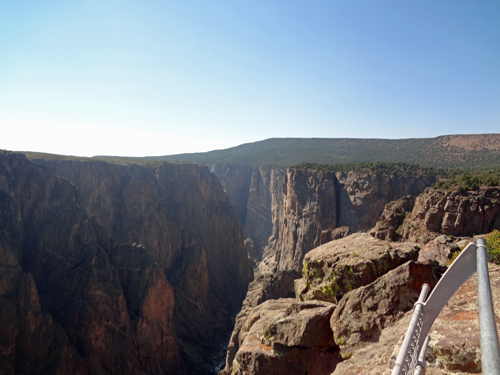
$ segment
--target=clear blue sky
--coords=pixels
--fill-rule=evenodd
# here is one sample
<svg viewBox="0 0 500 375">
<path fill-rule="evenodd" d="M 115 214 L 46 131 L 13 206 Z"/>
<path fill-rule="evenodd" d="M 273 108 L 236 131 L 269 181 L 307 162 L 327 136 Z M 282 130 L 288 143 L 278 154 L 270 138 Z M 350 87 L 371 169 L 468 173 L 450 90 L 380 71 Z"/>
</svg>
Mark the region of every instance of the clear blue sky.
<svg viewBox="0 0 500 375">
<path fill-rule="evenodd" d="M 500 133 L 500 1 L 496 0 L 353 0 L 338 1 L 290 0 L 166 1 L 136 0 L 35 0 L 0 0 L 0 148 L 88 156 L 97 154 L 140 156 L 206 151 L 274 137 L 324 137 L 391 138 L 433 137 L 439 134 Z"/>
</svg>

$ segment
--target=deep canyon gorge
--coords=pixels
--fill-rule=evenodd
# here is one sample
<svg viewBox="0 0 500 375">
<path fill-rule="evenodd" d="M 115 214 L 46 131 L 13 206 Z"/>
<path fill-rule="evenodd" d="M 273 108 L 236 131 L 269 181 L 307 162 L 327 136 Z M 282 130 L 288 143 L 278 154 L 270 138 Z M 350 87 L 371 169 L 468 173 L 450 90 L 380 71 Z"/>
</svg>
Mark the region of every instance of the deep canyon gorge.
<svg viewBox="0 0 500 375">
<path fill-rule="evenodd" d="M 429 189 L 437 180 L 428 176 L 406 176 L 353 172 L 328 172 L 294 168 L 287 169 L 223 164 L 200 165 L 181 163 L 120 164 L 97 161 L 27 159 L 24 155 L 5 152 L 0 157 L 0 330 L 0 374 L 217 374 L 325 374 L 386 373 L 423 282 L 434 285 L 445 269 L 447 261 L 468 237 L 500 229 L 500 200 L 498 188 L 486 188 L 465 194 Z M 474 306 L 464 295 L 471 292 L 468 283 L 435 324 L 440 334 L 431 341 L 429 374 L 445 372 L 480 373 Z M 465 321 L 472 325 L 471 340 L 462 348 L 457 343 Z M 500 285 L 498 268 L 493 269 L 492 284 Z"/>
</svg>

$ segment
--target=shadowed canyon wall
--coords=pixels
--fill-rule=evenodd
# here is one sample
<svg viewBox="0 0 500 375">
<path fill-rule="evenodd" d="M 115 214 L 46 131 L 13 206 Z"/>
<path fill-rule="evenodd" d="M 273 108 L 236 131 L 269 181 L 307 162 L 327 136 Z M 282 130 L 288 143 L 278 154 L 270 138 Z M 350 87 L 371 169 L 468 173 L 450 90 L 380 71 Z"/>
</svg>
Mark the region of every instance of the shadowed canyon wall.
<svg viewBox="0 0 500 375">
<path fill-rule="evenodd" d="M 1 278 L 0 300 L 2 332 L 9 332 L 0 342 L 0 368 L 6 368 L 6 374 L 30 371 L 32 364 L 50 369 L 49 373 L 175 374 L 208 373 L 216 360 L 214 352 L 225 342 L 232 327 L 231 318 L 240 308 L 251 274 L 244 248 L 241 226 L 219 183 L 206 167 L 169 164 L 150 167 L 74 161 L 48 162 L 49 168 L 31 163 L 21 155 L 1 155 L 0 192 L 1 214 L 0 256 Z"/>
</svg>

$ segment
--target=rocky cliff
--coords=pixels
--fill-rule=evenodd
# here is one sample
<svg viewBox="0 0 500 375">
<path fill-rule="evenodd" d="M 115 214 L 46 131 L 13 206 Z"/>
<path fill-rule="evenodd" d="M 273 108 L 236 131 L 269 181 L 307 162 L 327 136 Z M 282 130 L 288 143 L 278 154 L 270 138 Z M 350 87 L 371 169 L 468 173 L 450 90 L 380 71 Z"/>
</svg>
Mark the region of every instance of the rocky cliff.
<svg viewBox="0 0 500 375">
<path fill-rule="evenodd" d="M 430 189 L 416 198 L 410 197 L 404 197 L 387 205 L 377 224 L 370 232 L 375 237 L 383 239 L 412 241 L 420 243 L 426 243 L 440 235 L 459 237 L 472 237 L 476 235 L 488 233 L 496 229 L 500 229 L 500 187 L 482 187 L 478 190 L 459 193 L 455 191 L 445 190 L 434 190 Z"/>
<path fill-rule="evenodd" d="M 93 217 L 89 217 L 80 203 L 77 189 L 67 181 L 54 175 L 48 168 L 32 164 L 22 155 L 0 155 L 0 325 L 2 333 L 0 343 L 0 368 L 3 374 L 34 373 L 59 374 L 181 374 L 185 373 L 178 347 L 172 314 L 174 305 L 172 288 L 156 263 L 142 247 L 117 243 Z"/>
<path fill-rule="evenodd" d="M 65 177 L 77 187 L 82 205 L 119 241 L 142 244 L 164 273 L 174 290 L 175 301 L 174 320 L 180 347 L 189 371 L 207 371 L 214 355 L 213 350 L 223 345 L 231 329 L 230 317 L 238 312 L 252 276 L 244 247 L 241 225 L 216 177 L 205 167 L 183 164 L 161 164 L 155 168 L 138 165 L 116 165 L 100 162 L 53 161 L 46 164 L 58 175 Z"/>
<path fill-rule="evenodd" d="M 360 233 L 322 244 L 321 235 L 307 228 L 321 221 L 339 225 L 339 216 L 333 215 L 334 209 L 317 197 L 338 194 L 334 181 L 337 175 L 319 172 L 294 174 L 291 191 L 288 187 L 290 174 L 289 170 L 283 189 L 285 212 L 293 212 L 299 225 L 287 245 L 292 249 L 306 232 L 310 239 L 312 232 L 320 244 L 303 257 L 302 277 L 295 277 L 295 300 L 278 297 L 289 297 L 290 283 L 294 271 L 281 269 L 278 262 L 267 259 L 259 265 L 258 271 L 265 271 L 251 285 L 242 312 L 238 315 L 226 358 L 226 367 L 220 375 L 281 373 L 294 374 L 389 374 L 408 326 L 413 305 L 424 282 L 434 285 L 445 270 L 450 258 L 475 235 L 500 229 L 500 192 L 498 187 L 481 188 L 478 192 L 461 193 L 427 189 L 419 197 L 405 196 L 387 204 L 379 220 L 369 234 Z M 473 297 L 476 280 L 473 276 L 457 293 L 441 313 L 433 326 L 427 358 L 429 374 L 481 373 L 477 300 Z M 490 271 L 496 314 L 500 314 L 499 267 L 491 264 Z M 361 219 L 370 217 L 361 206 Z M 369 192 L 360 199 L 374 199 Z M 352 183 L 344 191 L 351 192 Z M 405 193 L 403 189 L 392 197 Z"/>
<path fill-rule="evenodd" d="M 440 234 L 459 236 L 471 236 L 488 233 L 495 229 L 500 229 L 500 187 L 483 187 L 478 191 L 472 191 L 461 193 L 455 191 L 439 190 L 431 191 L 418 197 L 410 214 L 405 221 L 403 227 L 403 237 L 407 240 L 424 243 Z"/>
<path fill-rule="evenodd" d="M 50 167 L 33 164 L 20 155 L 0 155 L 1 238 L 0 247 L 0 304 L 5 314 L 0 314 L 1 332 L 8 332 L 0 342 L 0 368 L 7 369 L 5 373 L 33 373 L 33 366 L 45 373 L 180 374 L 208 373 L 218 360 L 215 353 L 226 341 L 231 328 L 231 317 L 238 311 L 252 275 L 244 248 L 241 226 L 218 181 L 207 169 L 191 165 L 162 164 L 155 167 L 112 165 L 101 162 L 66 161 L 47 163 Z"/>
<path fill-rule="evenodd" d="M 393 176 L 350 172 L 346 173 L 338 173 L 307 170 L 288 170 L 284 182 L 282 200 L 283 213 L 276 225 L 278 229 L 274 234 L 275 252 L 279 268 L 301 270 L 303 257 L 310 250 L 333 239 L 341 237 L 349 233 L 367 230 L 374 226 L 387 203 L 406 195 L 418 195 L 427 187 L 434 183 L 435 179 L 428 177 L 415 177 Z M 338 229 L 343 227 L 349 230 L 338 233 Z"/>
<path fill-rule="evenodd" d="M 271 235 L 277 230 L 276 225 L 280 212 L 282 198 L 281 193 L 284 173 L 282 170 L 269 167 L 261 167 L 253 168 L 243 165 L 211 164 L 210 169 L 220 181 L 228 198 L 237 211 L 243 226 L 246 250 L 253 261 L 255 265 L 269 254 L 268 242 Z"/>
<path fill-rule="evenodd" d="M 256 263 L 269 256 L 275 257 L 280 269 L 294 269 L 300 271 L 304 254 L 315 247 L 354 232 L 367 230 L 373 227 L 382 213 L 386 204 L 404 196 L 417 196 L 434 183 L 436 178 L 422 176 L 418 177 L 400 176 L 349 172 L 349 173 L 320 172 L 312 170 L 290 169 L 285 172 L 268 167 L 257 167 L 251 173 L 248 166 L 231 166 L 223 164 L 214 164 L 209 167 L 219 179 L 233 206 L 238 209 L 243 224 L 247 251 Z"/>
</svg>

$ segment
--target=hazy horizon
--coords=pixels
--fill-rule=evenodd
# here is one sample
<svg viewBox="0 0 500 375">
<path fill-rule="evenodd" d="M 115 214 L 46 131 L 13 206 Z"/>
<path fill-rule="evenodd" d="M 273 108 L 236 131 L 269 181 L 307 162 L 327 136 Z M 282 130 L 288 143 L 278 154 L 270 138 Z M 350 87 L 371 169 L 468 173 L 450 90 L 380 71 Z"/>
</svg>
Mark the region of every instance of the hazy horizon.
<svg viewBox="0 0 500 375">
<path fill-rule="evenodd" d="M 207 2 L 169 3 L 148 0 L 141 2 L 108 0 L 64 1 L 51 0 L 44 2 L 8 0 L 0 3 L 0 109 L 1 149 L 82 156 L 155 156 L 218 150 L 272 138 L 373 138 L 386 139 L 431 138 L 444 135 L 497 133 L 500 122 L 500 3 L 460 1 L 441 3 L 429 0 L 412 3 L 389 1 L 288 1 L 239 3 L 218 1 Z"/>
</svg>

